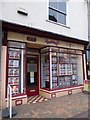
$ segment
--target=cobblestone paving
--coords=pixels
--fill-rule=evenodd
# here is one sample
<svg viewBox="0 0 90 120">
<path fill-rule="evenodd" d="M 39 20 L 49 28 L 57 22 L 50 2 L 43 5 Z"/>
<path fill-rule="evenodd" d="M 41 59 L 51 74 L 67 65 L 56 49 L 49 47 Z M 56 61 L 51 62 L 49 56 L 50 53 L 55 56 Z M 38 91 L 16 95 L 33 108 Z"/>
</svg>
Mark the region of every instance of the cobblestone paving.
<svg viewBox="0 0 90 120">
<path fill-rule="evenodd" d="M 86 94 L 80 93 L 76 93 L 78 94 L 74 94 L 67 96 L 60 97 L 58 98 L 54 98 L 45 102 L 45 101 L 41 103 L 29 104 L 17 106 L 15 108 L 17 111 L 17 115 L 13 118 L 70 118 L 84 112 L 88 111 L 88 95 Z M 88 118 L 88 114 L 87 116 L 84 117 L 87 118 Z"/>
</svg>

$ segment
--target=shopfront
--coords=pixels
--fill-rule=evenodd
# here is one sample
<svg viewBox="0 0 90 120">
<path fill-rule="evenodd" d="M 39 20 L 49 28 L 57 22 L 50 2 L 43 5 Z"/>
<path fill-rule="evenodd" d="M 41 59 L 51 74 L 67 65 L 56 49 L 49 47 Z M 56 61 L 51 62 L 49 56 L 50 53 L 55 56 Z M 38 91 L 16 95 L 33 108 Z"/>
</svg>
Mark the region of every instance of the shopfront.
<svg viewBox="0 0 90 120">
<path fill-rule="evenodd" d="M 66 48 L 58 47 L 47 47 L 43 49 L 41 49 L 41 89 L 42 87 L 41 94 L 46 91 L 45 96 L 46 97 L 50 98 L 53 97 L 58 97 L 62 95 L 62 93 L 66 94 L 71 94 L 75 92 L 75 89 L 78 89 L 79 91 L 83 89 L 84 79 L 85 75 L 84 77 L 83 70 L 84 70 L 83 65 L 83 52 L 82 50 Z M 67 91 L 68 89 L 68 93 Z"/>
<path fill-rule="evenodd" d="M 89 94 L 90 94 L 90 42 L 89 44 L 86 51 L 86 58 L 87 68 L 86 66 L 87 70 L 86 68 L 87 72 L 87 80 L 85 80 L 84 89 L 84 93 Z"/>
<path fill-rule="evenodd" d="M 6 38 L 3 42 L 2 56 L 3 62 L 2 76 L 3 80 L 2 86 L 3 84 L 3 91 L 2 89 L 3 95 L 3 104 L 4 108 L 6 103 L 7 87 L 9 83 L 12 87 L 13 105 L 26 104 L 27 102 L 28 97 L 32 96 L 39 95 L 43 96 L 47 98 L 59 97 L 64 95 L 68 95 L 79 92 L 83 92 L 82 91 L 84 87 L 84 81 L 86 78 L 86 71 L 85 50 L 86 42 L 83 41 L 78 43 L 77 41 L 73 40 L 73 38 L 71 39 L 73 42 L 60 39 L 60 40 L 53 38 L 55 39 L 48 38 L 42 35 L 41 37 L 41 33 L 42 34 L 40 31 L 40 36 L 38 35 L 31 35 L 24 33 L 19 33 L 15 31 L 12 32 L 8 30 L 7 33 L 7 40 Z M 47 33 L 50 34 L 51 36 L 51 33 Z"/>
</svg>

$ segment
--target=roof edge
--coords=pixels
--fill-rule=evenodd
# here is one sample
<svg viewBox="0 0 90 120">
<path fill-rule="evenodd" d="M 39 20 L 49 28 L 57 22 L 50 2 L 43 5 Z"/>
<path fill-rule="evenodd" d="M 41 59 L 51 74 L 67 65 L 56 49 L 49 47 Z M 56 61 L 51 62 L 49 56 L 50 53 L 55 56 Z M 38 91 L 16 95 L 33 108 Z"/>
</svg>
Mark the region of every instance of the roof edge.
<svg viewBox="0 0 90 120">
<path fill-rule="evenodd" d="M 69 42 L 75 43 L 82 44 L 86 46 L 90 43 L 89 42 L 84 40 L 79 39 L 67 36 L 55 33 L 46 31 L 43 30 L 30 27 L 18 24 L 9 22 L 7 21 L 2 20 L 1 23 L 2 21 L 2 30 L 16 32 L 26 34 L 32 35 L 40 37 L 43 37 L 51 39 L 59 40 Z"/>
</svg>

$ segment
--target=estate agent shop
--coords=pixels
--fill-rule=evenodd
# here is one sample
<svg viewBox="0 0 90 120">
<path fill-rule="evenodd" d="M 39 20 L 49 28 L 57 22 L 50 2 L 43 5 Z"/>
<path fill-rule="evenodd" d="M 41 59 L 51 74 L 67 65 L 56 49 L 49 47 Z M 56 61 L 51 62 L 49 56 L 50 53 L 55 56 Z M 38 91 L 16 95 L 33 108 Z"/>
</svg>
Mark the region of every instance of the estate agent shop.
<svg viewBox="0 0 90 120">
<path fill-rule="evenodd" d="M 27 102 L 28 97 L 36 95 L 40 95 L 45 97 L 46 98 L 60 97 L 60 96 L 73 94 L 82 91 L 84 87 L 84 80 L 87 79 L 86 76 L 86 66 L 85 49 L 88 43 L 88 42 L 65 36 L 60 35 L 45 31 L 42 31 L 38 29 L 30 28 L 23 26 L 10 23 L 3 21 L 2 24 L 3 36 L 2 57 L 2 87 L 3 85 L 2 92 L 3 94 L 2 99 L 2 103 L 3 107 L 6 107 L 7 95 L 7 87 L 9 83 L 12 87 L 13 105 L 14 106 L 21 104 L 26 104 Z"/>
</svg>

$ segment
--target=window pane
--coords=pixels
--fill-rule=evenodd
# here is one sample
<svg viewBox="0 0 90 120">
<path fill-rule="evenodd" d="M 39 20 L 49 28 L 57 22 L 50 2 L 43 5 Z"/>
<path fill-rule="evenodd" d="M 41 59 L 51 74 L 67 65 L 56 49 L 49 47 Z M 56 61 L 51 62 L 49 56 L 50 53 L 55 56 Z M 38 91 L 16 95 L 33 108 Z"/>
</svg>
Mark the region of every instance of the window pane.
<svg viewBox="0 0 90 120">
<path fill-rule="evenodd" d="M 58 10 L 59 10 L 66 13 L 66 2 L 58 2 Z"/>
<path fill-rule="evenodd" d="M 49 20 L 51 20 L 57 22 L 57 12 L 53 10 L 49 9 Z"/>
<path fill-rule="evenodd" d="M 8 62 L 8 84 L 12 86 L 12 94 L 14 95 L 22 93 L 25 93 L 26 92 L 25 87 L 25 53 L 26 53 L 24 49 L 20 49 L 18 47 L 22 48 L 25 47 L 25 44 L 21 43 L 11 42 L 9 42 L 9 46 L 13 46 L 12 47 L 16 45 L 17 45 L 19 46 L 15 46 L 19 49 L 13 48 L 8 48 L 8 57 L 9 55 Z"/>
<path fill-rule="evenodd" d="M 66 15 L 59 13 L 58 14 L 58 22 L 62 24 L 66 24 Z"/>
<path fill-rule="evenodd" d="M 44 53 L 46 54 L 41 54 L 41 88 L 50 88 L 50 80 L 49 79 L 51 78 L 49 77 L 50 75 L 49 71 L 50 73 L 49 68 L 49 53 Z"/>
<path fill-rule="evenodd" d="M 58 9 L 58 7 L 57 2 L 49 2 L 49 6 L 54 8 Z"/>
<path fill-rule="evenodd" d="M 90 51 L 87 51 L 87 74 L 88 76 L 87 77 L 89 81 L 90 79 Z"/>
<path fill-rule="evenodd" d="M 10 47 L 21 48 L 25 48 L 25 44 L 24 43 L 14 42 L 9 42 L 8 46 Z"/>
</svg>

